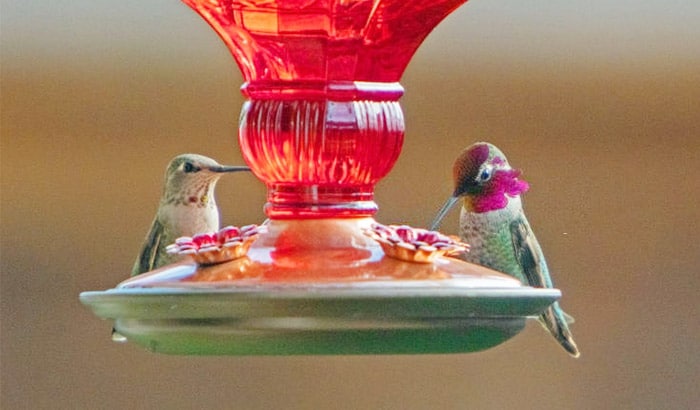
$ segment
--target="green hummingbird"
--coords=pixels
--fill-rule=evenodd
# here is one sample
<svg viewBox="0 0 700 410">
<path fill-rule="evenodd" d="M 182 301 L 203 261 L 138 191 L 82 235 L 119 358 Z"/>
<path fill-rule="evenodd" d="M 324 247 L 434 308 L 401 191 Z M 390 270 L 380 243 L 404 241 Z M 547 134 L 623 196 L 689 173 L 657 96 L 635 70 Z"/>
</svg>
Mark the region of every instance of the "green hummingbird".
<svg viewBox="0 0 700 410">
<path fill-rule="evenodd" d="M 470 251 L 463 256 L 466 260 L 510 275 L 533 287 L 552 288 L 553 285 L 543 253 L 524 213 L 520 195 L 529 189 L 528 183 L 519 178 L 522 171 L 511 168 L 503 153 L 494 145 L 484 142 L 477 142 L 464 150 L 455 161 L 453 168 L 455 188 L 452 195 L 440 210 L 431 225 L 431 230 L 435 230 L 448 211 L 461 199 L 462 207 L 460 216 L 459 235 L 462 240 L 470 245 Z M 567 315 L 555 301 L 539 318 L 544 327 L 551 333 L 566 351 L 574 357 L 578 357 L 580 353 L 567 324 Z"/>
<path fill-rule="evenodd" d="M 140 274 L 177 261 L 180 256 L 168 254 L 165 248 L 180 236 L 191 236 L 198 233 L 215 231 L 219 229 L 219 211 L 215 201 L 214 192 L 216 184 L 223 173 L 242 171 L 250 171 L 248 166 L 225 166 L 208 157 L 196 154 L 183 154 L 172 159 L 166 169 L 164 188 L 156 215 L 132 269 L 132 276 Z"/>
</svg>

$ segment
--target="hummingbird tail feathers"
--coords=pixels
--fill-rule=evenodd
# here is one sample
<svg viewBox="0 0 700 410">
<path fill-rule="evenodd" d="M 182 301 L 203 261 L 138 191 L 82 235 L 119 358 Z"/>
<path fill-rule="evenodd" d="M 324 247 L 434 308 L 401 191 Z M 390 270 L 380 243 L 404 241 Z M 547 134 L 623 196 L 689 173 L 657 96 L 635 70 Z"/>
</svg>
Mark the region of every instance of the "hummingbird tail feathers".
<svg viewBox="0 0 700 410">
<path fill-rule="evenodd" d="M 575 358 L 580 357 L 580 352 L 568 327 L 567 320 L 568 315 L 560 308 L 557 302 L 556 302 L 551 306 L 541 315 L 539 319 L 542 325 L 556 338 L 559 343 L 569 354 Z"/>
</svg>

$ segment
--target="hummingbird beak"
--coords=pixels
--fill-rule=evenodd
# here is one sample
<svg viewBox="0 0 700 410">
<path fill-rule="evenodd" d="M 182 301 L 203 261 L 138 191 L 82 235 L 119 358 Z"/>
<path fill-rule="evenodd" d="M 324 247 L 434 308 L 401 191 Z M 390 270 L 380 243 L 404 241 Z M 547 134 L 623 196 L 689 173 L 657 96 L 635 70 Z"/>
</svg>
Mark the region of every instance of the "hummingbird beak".
<svg viewBox="0 0 700 410">
<path fill-rule="evenodd" d="M 429 230 L 435 230 L 438 228 L 441 221 L 457 202 L 458 202 L 459 198 L 458 196 L 451 196 L 444 204 L 431 224 Z"/>
<path fill-rule="evenodd" d="M 250 171 L 250 168 L 246 166 L 230 166 L 220 165 L 218 166 L 212 166 L 207 168 L 210 172 L 221 173 L 235 172 L 242 171 Z"/>
</svg>

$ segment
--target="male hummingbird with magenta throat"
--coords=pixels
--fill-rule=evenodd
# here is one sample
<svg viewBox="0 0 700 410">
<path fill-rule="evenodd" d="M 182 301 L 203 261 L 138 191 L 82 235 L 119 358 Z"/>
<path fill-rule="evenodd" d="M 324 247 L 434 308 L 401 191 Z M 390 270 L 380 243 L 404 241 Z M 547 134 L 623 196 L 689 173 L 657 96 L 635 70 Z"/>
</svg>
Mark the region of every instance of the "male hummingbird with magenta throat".
<svg viewBox="0 0 700 410">
<path fill-rule="evenodd" d="M 463 256 L 466 260 L 510 275 L 533 287 L 553 288 L 552 282 L 543 253 L 524 213 L 520 194 L 530 189 L 528 183 L 519 178 L 521 171 L 511 168 L 503 153 L 493 144 L 478 142 L 465 149 L 454 163 L 453 172 L 455 187 L 452 195 L 446 202 L 432 223 L 431 230 L 435 230 L 448 211 L 461 200 L 462 204 L 459 227 L 459 235 L 462 241 L 470 244 L 470 251 Z M 580 353 L 567 324 L 567 316 L 556 301 L 538 319 L 570 355 L 577 358 Z"/>
<path fill-rule="evenodd" d="M 216 184 L 221 176 L 225 173 L 251 170 L 245 166 L 225 166 L 206 156 L 195 154 L 183 154 L 172 159 L 166 169 L 164 188 L 158 209 L 150 230 L 132 269 L 132 276 L 146 272 L 177 261 L 181 256 L 166 253 L 166 247 L 182 236 L 192 236 L 198 233 L 211 232 L 219 229 L 219 211 L 215 201 L 214 192 Z"/>
</svg>

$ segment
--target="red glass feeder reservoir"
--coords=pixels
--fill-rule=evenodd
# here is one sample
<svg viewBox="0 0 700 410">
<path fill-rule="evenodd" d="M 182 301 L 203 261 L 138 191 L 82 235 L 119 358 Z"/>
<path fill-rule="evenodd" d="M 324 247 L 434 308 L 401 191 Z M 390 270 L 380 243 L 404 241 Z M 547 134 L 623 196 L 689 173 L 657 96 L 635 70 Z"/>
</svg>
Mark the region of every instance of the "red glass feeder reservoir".
<svg viewBox="0 0 700 410">
<path fill-rule="evenodd" d="M 397 269 L 395 260 L 388 260 L 378 243 L 363 233 L 373 224 L 377 206 L 373 199 L 375 184 L 390 171 L 399 156 L 404 136 L 404 117 L 398 101 L 404 92 L 399 80 L 411 57 L 432 28 L 465 0 L 315 0 L 245 1 L 221 0 L 183 0 L 206 20 L 226 43 L 246 80 L 241 90 L 247 98 L 240 117 L 239 141 L 244 158 L 254 173 L 269 188 L 265 212 L 270 219 L 268 228 L 250 248 L 244 272 L 233 264 L 225 268 L 233 279 L 248 278 L 263 281 L 336 281 L 411 278 L 411 270 L 418 277 L 450 277 L 457 272 L 471 274 L 472 267 L 456 260 L 423 266 Z M 127 286 L 152 286 L 163 281 L 170 282 L 166 274 L 135 279 Z M 222 274 L 208 275 L 198 272 L 188 282 L 221 282 Z"/>
</svg>

